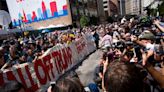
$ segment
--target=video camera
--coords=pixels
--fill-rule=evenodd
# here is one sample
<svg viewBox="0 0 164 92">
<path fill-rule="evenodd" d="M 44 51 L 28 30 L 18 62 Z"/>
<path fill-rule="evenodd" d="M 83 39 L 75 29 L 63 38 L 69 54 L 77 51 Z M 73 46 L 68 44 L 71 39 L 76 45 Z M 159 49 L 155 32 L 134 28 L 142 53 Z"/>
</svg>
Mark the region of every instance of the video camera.
<svg viewBox="0 0 164 92">
<path fill-rule="evenodd" d="M 116 42 L 112 44 L 113 48 L 120 49 L 122 51 L 123 51 L 125 47 L 125 43 L 123 41 L 120 41 Z"/>
<path fill-rule="evenodd" d="M 142 28 L 140 24 L 139 24 L 137 25 L 132 29 L 130 33 L 133 35 L 138 36 L 142 33 L 141 27 Z"/>
</svg>

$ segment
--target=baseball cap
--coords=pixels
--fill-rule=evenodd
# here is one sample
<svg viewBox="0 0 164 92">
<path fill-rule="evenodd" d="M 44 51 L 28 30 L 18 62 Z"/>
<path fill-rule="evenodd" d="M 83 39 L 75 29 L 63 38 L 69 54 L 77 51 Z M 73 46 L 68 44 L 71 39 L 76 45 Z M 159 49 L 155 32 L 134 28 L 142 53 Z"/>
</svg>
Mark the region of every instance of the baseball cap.
<svg viewBox="0 0 164 92">
<path fill-rule="evenodd" d="M 144 39 L 151 40 L 155 40 L 155 38 L 154 34 L 153 34 L 150 32 L 144 32 L 140 34 L 139 37 L 140 40 Z"/>
</svg>

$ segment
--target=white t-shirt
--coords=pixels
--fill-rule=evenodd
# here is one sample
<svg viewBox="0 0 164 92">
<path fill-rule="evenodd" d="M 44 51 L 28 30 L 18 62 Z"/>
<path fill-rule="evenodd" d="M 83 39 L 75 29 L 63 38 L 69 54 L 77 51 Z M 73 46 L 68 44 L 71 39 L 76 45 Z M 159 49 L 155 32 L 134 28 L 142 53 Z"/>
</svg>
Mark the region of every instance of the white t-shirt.
<svg viewBox="0 0 164 92">
<path fill-rule="evenodd" d="M 102 48 L 110 47 L 112 43 L 112 37 L 109 35 L 105 35 L 102 39 L 100 43 L 100 46 L 104 46 Z"/>
<path fill-rule="evenodd" d="M 150 50 L 155 51 L 155 45 L 153 44 L 148 43 L 146 46 L 146 50 Z"/>
</svg>

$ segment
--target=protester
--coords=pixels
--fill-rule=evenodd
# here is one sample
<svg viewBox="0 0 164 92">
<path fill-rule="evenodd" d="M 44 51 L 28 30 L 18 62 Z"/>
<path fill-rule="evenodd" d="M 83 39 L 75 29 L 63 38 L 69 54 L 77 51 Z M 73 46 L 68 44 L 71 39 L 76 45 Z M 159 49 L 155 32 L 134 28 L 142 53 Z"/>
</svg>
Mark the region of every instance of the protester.
<svg viewBox="0 0 164 92">
<path fill-rule="evenodd" d="M 97 32 L 95 31 L 97 30 L 93 30 L 93 34 L 92 32 L 94 38 L 97 49 L 99 48 L 99 36 Z"/>
<path fill-rule="evenodd" d="M 164 31 L 164 22 L 162 27 L 162 25 L 159 25 L 163 23 L 159 23 L 161 22 L 159 20 L 155 20 L 154 23 L 163 33 Z"/>
<path fill-rule="evenodd" d="M 163 77 L 163 67 L 162 69 L 163 63 L 161 65 L 161 62 L 163 62 L 163 57 L 164 53 L 163 52 L 164 48 L 163 41 L 163 36 L 162 29 L 158 27 L 158 29 L 155 29 L 157 31 L 154 31 L 154 27 L 151 23 L 147 23 L 149 20 L 143 19 L 142 21 L 138 23 L 134 23 L 135 19 L 130 22 L 128 22 L 128 20 L 121 24 L 117 23 L 118 24 L 112 27 L 113 29 L 113 34 L 110 34 L 110 36 L 114 35 L 113 36 L 111 39 L 113 39 L 112 45 L 112 49 L 108 52 L 110 53 L 114 52 L 113 55 L 114 56 L 107 59 L 109 60 L 113 59 L 113 63 L 108 62 L 104 63 L 104 68 L 105 73 L 109 73 L 110 79 L 115 76 L 110 76 L 110 74 L 110 73 L 115 74 L 111 72 L 114 69 L 111 69 L 111 67 L 113 64 L 121 61 L 122 62 L 130 63 L 134 66 L 138 66 L 144 70 L 144 76 L 145 80 L 142 79 L 138 79 L 138 81 L 140 81 L 141 86 L 146 79 L 146 81 L 150 81 L 144 84 L 141 89 L 143 90 L 147 90 L 147 92 L 154 92 L 149 88 L 152 87 L 158 92 L 162 92 L 163 86 L 162 75 Z M 109 91 L 108 89 L 107 91 L 116 92 L 123 92 L 123 90 L 127 90 L 127 91 L 124 92 L 136 92 L 134 91 L 135 90 L 130 91 L 130 87 L 128 91 L 124 85 L 119 88 L 123 88 L 121 91 L 113 89 L 113 88 L 117 88 L 119 89 L 118 77 L 118 79 L 113 79 L 114 80 L 109 81 L 105 80 L 103 82 L 102 87 L 104 90 L 104 84 L 107 83 L 109 83 L 105 85 L 105 88 L 109 89 L 109 87 L 111 87 Z M 159 83 L 160 88 L 158 88 L 158 84 L 156 85 L 152 84 L 153 78 Z M 99 33 L 101 33 L 98 35 L 102 35 L 102 37 L 105 36 L 101 34 L 104 34 L 105 34 L 103 30 L 101 29 Z M 121 66 L 121 65 L 116 66 L 116 68 L 122 67 Z M 146 68 L 148 71 L 147 73 L 144 69 Z M 135 82 L 129 81 L 129 83 L 133 83 Z M 117 86 L 113 86 L 116 85 L 114 83 L 118 83 Z M 123 26 L 118 26 L 120 27 L 116 26 L 119 25 L 125 25 Z M 154 22 L 155 26 L 157 22 L 159 23 L 157 20 L 155 24 Z M 147 76 L 149 75 L 149 73 L 153 76 Z M 140 90 L 136 91 L 137 92 L 141 92 L 141 90 L 139 91 Z M 131 26 L 125 26 L 127 25 L 128 25 L 131 24 Z M 136 88 L 131 87 L 132 85 L 129 86 L 134 89 Z M 134 67 L 132 70 L 135 71 Z M 130 28 L 134 30 L 129 30 Z M 122 76 L 121 75 L 117 73 L 118 75 Z M 135 79 L 136 74 L 135 76 L 133 76 Z M 161 23 L 160 26 L 161 27 L 162 27 Z M 125 75 L 127 74 L 129 73 L 125 73 Z M 121 80 L 119 81 L 124 81 L 122 80 Z M 145 24 L 144 21 L 146 22 Z M 101 43 L 100 46 L 101 48 Z M 110 72 L 109 72 L 108 71 L 110 70 Z M 116 77 L 117 78 L 117 74 L 116 76 Z M 144 56 L 143 54 L 144 52 Z"/>
<path fill-rule="evenodd" d="M 135 65 L 127 64 L 123 62 L 119 61 L 121 62 L 116 61 L 118 62 L 114 62 L 110 64 L 106 71 L 104 75 L 104 82 L 105 90 L 108 92 L 142 92 L 143 90 L 143 84 L 142 80 L 143 80 L 141 76 L 140 72 Z"/>
<path fill-rule="evenodd" d="M 58 81 L 57 82 L 57 83 L 52 86 L 51 91 L 52 92 L 84 92 L 84 88 L 79 79 L 75 78 L 64 78 L 66 79 L 62 79 Z"/>
<path fill-rule="evenodd" d="M 139 37 L 141 41 L 137 40 L 134 36 L 132 39 L 132 41 L 134 41 L 138 44 L 145 47 L 146 49 L 145 53 L 146 51 L 147 53 L 147 58 L 143 58 L 142 66 L 143 65 L 145 65 L 148 58 L 154 54 L 154 38 L 155 38 L 153 34 L 150 32 L 143 32 Z M 133 40 L 133 38 L 134 38 L 134 39 Z"/>
<path fill-rule="evenodd" d="M 163 92 L 164 90 L 164 74 L 163 76 L 164 72 L 164 69 L 163 64 L 164 64 L 162 61 L 161 64 L 161 72 L 160 72 L 154 68 L 152 64 L 149 62 L 145 65 L 145 66 L 148 71 L 152 76 L 158 83 L 161 88 L 161 92 Z M 142 55 L 144 57 L 146 57 L 146 53 L 143 52 Z"/>
<path fill-rule="evenodd" d="M 2 61 L 0 66 L 4 68 L 1 70 L 8 68 L 13 67 L 11 66 L 18 65 L 24 63 L 32 63 L 35 58 L 38 57 L 42 56 L 48 49 L 53 47 L 57 45 L 61 46 L 63 44 L 70 44 L 74 41 L 82 38 L 85 34 L 83 34 L 82 30 L 77 29 L 74 31 L 78 31 L 75 33 L 71 31 L 67 31 L 69 32 L 63 31 L 64 32 L 57 31 L 53 33 L 39 34 L 39 35 L 35 37 L 30 35 L 29 36 L 21 37 L 15 38 L 17 37 L 12 37 L 12 41 L 10 38 L 3 41 L 3 43 L 1 45 L 2 48 L 0 49 L 3 49 L 2 54 L 2 59 L 5 58 Z M 86 33 L 87 35 L 90 31 L 91 33 L 91 30 L 87 33 Z M 85 31 L 84 29 L 83 31 Z"/>
<path fill-rule="evenodd" d="M 5 90 L 2 92 L 26 92 L 27 91 L 24 86 L 20 83 L 16 81 L 11 81 L 9 82 L 5 84 L 3 84 L 5 85 L 1 88 Z"/>
<path fill-rule="evenodd" d="M 107 48 L 112 46 L 112 37 L 103 29 L 101 29 L 102 33 L 102 39 L 100 41 L 100 47 L 106 50 L 107 50 Z"/>
<path fill-rule="evenodd" d="M 94 78 L 93 79 L 96 84 L 101 88 L 102 84 L 101 86 L 103 75 L 103 70 L 105 61 L 106 63 L 107 53 L 103 53 L 103 55 L 99 63 L 99 65 L 97 65 L 94 71 Z"/>
</svg>

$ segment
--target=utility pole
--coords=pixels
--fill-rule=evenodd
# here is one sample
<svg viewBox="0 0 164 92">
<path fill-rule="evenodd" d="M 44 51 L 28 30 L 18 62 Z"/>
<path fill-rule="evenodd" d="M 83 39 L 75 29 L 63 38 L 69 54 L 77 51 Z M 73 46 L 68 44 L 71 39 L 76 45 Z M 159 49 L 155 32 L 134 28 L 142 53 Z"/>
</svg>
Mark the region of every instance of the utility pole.
<svg viewBox="0 0 164 92">
<path fill-rule="evenodd" d="M 80 22 L 80 15 L 81 17 L 80 12 L 79 1 L 77 0 L 75 1 L 75 5 L 77 8 L 76 7 L 77 11 L 78 19 Z"/>
<path fill-rule="evenodd" d="M 99 12 L 98 5 L 98 1 L 96 0 L 95 3 L 96 4 L 97 16 L 99 19 Z"/>
<path fill-rule="evenodd" d="M 122 0 L 120 0 L 120 13 L 122 16 Z"/>
<path fill-rule="evenodd" d="M 143 1 L 139 0 L 139 12 L 140 16 L 142 12 L 142 2 Z"/>
<path fill-rule="evenodd" d="M 84 0 L 82 0 L 83 10 L 84 15 L 86 16 L 85 8 L 85 4 Z"/>
</svg>

